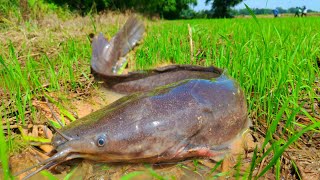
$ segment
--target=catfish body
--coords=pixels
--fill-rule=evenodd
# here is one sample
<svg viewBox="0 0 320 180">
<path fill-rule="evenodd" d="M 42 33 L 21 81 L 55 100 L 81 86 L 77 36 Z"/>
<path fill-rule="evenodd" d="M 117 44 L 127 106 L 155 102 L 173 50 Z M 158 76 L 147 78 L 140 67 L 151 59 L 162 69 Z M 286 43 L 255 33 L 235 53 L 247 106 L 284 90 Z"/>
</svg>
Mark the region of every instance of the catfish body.
<svg viewBox="0 0 320 180">
<path fill-rule="evenodd" d="M 55 153 L 49 158 L 17 174 L 19 174 L 37 167 L 40 167 L 25 177 L 27 178 L 43 170 L 52 168 L 59 164 L 72 159 L 80 158 L 103 162 L 145 162 L 154 163 L 179 161 L 187 158 L 206 157 L 212 157 L 226 153 L 229 149 L 232 142 L 248 128 L 249 123 L 245 98 L 243 92 L 237 83 L 223 74 L 221 69 L 214 67 L 205 67 L 189 65 L 173 65 L 149 70 L 133 72 L 123 75 L 118 75 L 117 71 L 123 63 L 120 59 L 135 46 L 142 37 L 144 30 L 143 24 L 135 18 L 130 18 L 116 36 L 109 41 L 101 34 L 92 41 L 92 49 L 91 70 L 96 79 L 104 81 L 106 86 L 111 89 L 128 95 L 101 109 L 64 127 L 53 136 L 52 143 Z"/>
<path fill-rule="evenodd" d="M 106 87 L 118 92 L 129 94 L 104 108 L 72 123 L 64 128 L 53 138 L 52 143 L 57 150 L 67 148 L 69 153 L 75 154 L 79 157 L 104 162 L 158 162 L 177 161 L 190 157 L 215 156 L 217 151 L 223 149 L 228 149 L 231 142 L 248 127 L 247 109 L 244 95 L 238 84 L 223 74 L 223 70 L 215 67 L 205 67 L 189 65 L 174 65 L 148 70 L 132 72 L 122 75 L 117 74 L 114 70 L 119 69 L 119 59 L 127 52 L 134 47 L 142 36 L 144 29 L 143 24 L 135 18 L 130 18 L 124 26 L 110 42 L 104 38 L 102 34 L 95 38 L 92 43 L 93 53 L 91 63 L 91 70 L 96 79 L 104 81 Z M 67 138 L 60 134 L 64 134 Z"/>
<path fill-rule="evenodd" d="M 104 162 L 149 162 L 153 163 L 177 161 L 191 157 L 207 157 L 214 156 L 216 152 L 222 149 L 228 149 L 229 144 L 247 125 L 247 121 L 246 104 L 243 93 L 235 82 L 223 76 L 213 80 L 196 79 L 183 81 L 163 87 L 155 89 L 146 93 L 136 93 L 122 98 L 108 106 L 80 120 L 78 120 L 63 128 L 61 132 L 72 139 L 82 138 L 77 140 L 77 144 L 81 144 L 82 149 L 79 148 L 79 153 L 86 154 L 85 158 Z M 68 143 L 60 135 L 56 135 L 53 140 L 53 144 L 57 149 L 61 144 Z M 105 137 L 105 144 L 99 145 L 99 137 Z"/>
</svg>

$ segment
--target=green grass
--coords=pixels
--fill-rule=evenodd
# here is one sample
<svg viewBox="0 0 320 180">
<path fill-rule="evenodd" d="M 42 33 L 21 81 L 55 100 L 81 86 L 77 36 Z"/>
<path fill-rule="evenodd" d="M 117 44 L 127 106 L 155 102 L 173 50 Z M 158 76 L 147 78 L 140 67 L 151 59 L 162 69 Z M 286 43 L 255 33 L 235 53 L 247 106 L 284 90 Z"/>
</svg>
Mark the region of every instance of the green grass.
<svg viewBox="0 0 320 180">
<path fill-rule="evenodd" d="M 305 104 L 311 104 L 320 99 L 314 90 L 318 88 L 319 68 L 316 61 L 320 56 L 320 35 L 317 27 L 320 23 L 319 18 L 298 19 L 288 18 L 278 19 L 244 19 L 169 21 L 151 24 L 148 34 L 142 46 L 137 52 L 136 69 L 152 67 L 157 64 L 166 63 L 188 64 L 213 65 L 226 69 L 228 74 L 237 80 L 245 91 L 248 99 L 248 111 L 254 121 L 258 126 L 261 122 L 266 123 L 268 128 L 262 150 L 269 142 L 272 146 L 252 165 L 256 168 L 267 155 L 273 154 L 272 160 L 262 171 L 258 176 L 262 176 L 275 165 L 276 171 L 276 177 L 280 180 L 280 165 L 279 158 L 288 146 L 294 144 L 302 134 L 302 132 L 318 130 L 320 124 L 308 113 L 301 107 Z M 297 130 L 296 114 L 304 115 L 310 119 L 310 124 L 301 131 Z M 195 62 L 191 62 L 190 49 L 187 26 L 189 23 L 193 29 L 194 56 Z M 280 135 L 280 139 L 274 139 L 273 135 L 281 122 L 286 126 Z M 309 107 L 314 110 L 312 105 Z"/>
<path fill-rule="evenodd" d="M 43 18 L 44 15 L 56 15 L 61 18 L 64 19 L 68 18 L 71 14 L 68 8 L 63 8 L 58 6 L 53 3 L 50 3 L 43 0 L 1 0 L 0 9 L 1 14 L 0 19 L 0 21 L 3 21 L 7 23 L 0 23 L 0 29 L 5 28 L 11 26 L 16 23 L 20 23 L 24 21 L 30 22 L 28 21 L 32 20 L 39 19 Z"/>
<path fill-rule="evenodd" d="M 262 170 L 258 176 L 262 176 L 269 170 L 274 167 L 276 176 L 280 180 L 281 163 L 279 159 L 287 147 L 294 145 L 302 134 L 311 131 L 318 132 L 320 125 L 314 117 L 302 107 L 306 104 L 312 104 L 320 99 L 315 91 L 318 87 L 319 70 L 316 59 L 320 57 L 320 35 L 318 29 L 320 25 L 319 18 L 306 18 L 249 19 L 190 20 L 182 21 L 165 21 L 147 22 L 147 33 L 142 44 L 138 47 L 133 56 L 134 62 L 130 69 L 142 69 L 151 68 L 163 63 L 208 65 L 213 65 L 226 69 L 228 74 L 239 82 L 247 95 L 248 111 L 255 124 L 254 129 L 258 129 L 260 125 L 264 124 L 268 127 L 263 145 L 264 151 L 257 150 L 248 173 L 248 177 L 256 177 L 252 172 L 266 156 L 272 156 L 271 161 Z M 73 91 L 87 88 L 80 79 L 84 77 L 89 82 L 91 48 L 90 43 L 86 35 L 76 35 L 66 32 L 67 35 L 60 39 L 46 38 L 39 42 L 39 48 L 33 48 L 25 41 L 17 41 L 12 37 L 8 37 L 7 42 L 0 42 L 0 88 L 6 96 L 2 98 L 2 104 L 12 103 L 8 107 L 2 106 L 0 114 L 15 116 L 18 123 L 25 124 L 26 120 L 25 112 L 30 111 L 32 115 L 29 120 L 38 121 L 37 110 L 32 104 L 32 99 L 38 99 L 51 92 L 62 94 L 57 98 L 63 102 L 63 95 Z M 91 27 L 86 31 L 90 32 L 102 31 L 111 37 L 119 27 L 119 24 L 104 26 L 91 17 L 89 23 Z M 25 33 L 38 32 L 46 28 L 28 21 L 22 27 L 28 26 Z M 10 144 L 13 139 L 3 136 L 2 127 L 0 133 L 1 149 L 6 149 L 6 142 Z M 303 115 L 311 121 L 308 125 L 300 124 L 296 121 L 296 115 Z M 3 169 L 7 168 L 7 160 L 9 153 L 1 150 L 1 160 Z M 193 52 L 190 53 L 190 40 L 188 32 L 188 23 L 192 30 Z M 283 124 L 284 128 L 280 134 L 277 130 L 278 124 Z M 48 35 L 54 37 L 57 31 L 52 30 Z M 122 179 L 140 174 L 136 172 L 128 175 Z M 6 27 L 1 32 L 13 30 Z M 281 139 L 274 139 L 275 132 Z M 310 110 L 315 111 L 312 105 Z M 299 131 L 298 126 L 304 129 Z M 8 146 L 10 152 L 14 151 Z"/>
<path fill-rule="evenodd" d="M 4 135 L 3 126 L 0 122 L 0 154 L 1 170 L 0 175 L 2 175 L 4 179 L 10 179 L 11 177 L 11 175 L 9 169 L 9 162 L 8 149 L 5 136 Z M 0 121 L 3 122 L 1 115 L 0 117 Z"/>
</svg>

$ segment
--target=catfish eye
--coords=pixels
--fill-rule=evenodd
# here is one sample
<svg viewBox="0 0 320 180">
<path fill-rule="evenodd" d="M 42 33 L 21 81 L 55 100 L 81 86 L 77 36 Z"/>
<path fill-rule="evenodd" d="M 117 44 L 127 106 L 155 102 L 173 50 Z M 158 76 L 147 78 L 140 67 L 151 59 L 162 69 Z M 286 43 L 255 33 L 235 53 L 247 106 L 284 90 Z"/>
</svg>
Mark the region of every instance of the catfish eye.
<svg viewBox="0 0 320 180">
<path fill-rule="evenodd" d="M 101 147 L 105 145 L 106 139 L 104 136 L 102 136 L 98 138 L 97 143 L 98 146 Z"/>
</svg>

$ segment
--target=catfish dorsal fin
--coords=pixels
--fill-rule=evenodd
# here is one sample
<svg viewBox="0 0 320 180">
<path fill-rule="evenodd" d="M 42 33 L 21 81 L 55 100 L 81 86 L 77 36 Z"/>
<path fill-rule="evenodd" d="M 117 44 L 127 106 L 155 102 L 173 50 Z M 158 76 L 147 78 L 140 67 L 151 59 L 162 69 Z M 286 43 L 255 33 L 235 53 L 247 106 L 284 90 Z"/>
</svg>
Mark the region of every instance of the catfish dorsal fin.
<svg viewBox="0 0 320 180">
<path fill-rule="evenodd" d="M 107 75 L 113 73 L 112 70 L 116 65 L 120 58 L 126 55 L 137 43 L 142 37 L 144 32 L 144 24 L 135 17 L 130 17 L 127 21 L 123 27 L 119 31 L 111 40 L 109 43 L 107 39 L 106 40 L 101 32 L 98 37 L 94 38 L 92 44 L 92 54 L 91 65 L 93 70 L 97 73 Z"/>
</svg>

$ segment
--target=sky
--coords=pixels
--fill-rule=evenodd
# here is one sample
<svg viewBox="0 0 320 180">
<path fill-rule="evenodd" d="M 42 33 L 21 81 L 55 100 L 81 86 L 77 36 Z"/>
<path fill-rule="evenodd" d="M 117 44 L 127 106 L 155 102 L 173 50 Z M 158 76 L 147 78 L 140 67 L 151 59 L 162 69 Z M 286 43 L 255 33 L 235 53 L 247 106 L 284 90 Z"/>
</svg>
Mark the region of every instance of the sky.
<svg viewBox="0 0 320 180">
<path fill-rule="evenodd" d="M 300 7 L 305 5 L 307 8 L 308 9 L 314 10 L 316 11 L 320 11 L 320 0 L 244 0 L 244 1 L 236 6 L 235 7 L 236 9 L 240 9 L 245 8 L 245 3 L 251 8 L 266 8 L 273 9 L 277 7 L 281 7 L 285 9 L 287 9 L 291 7 L 295 7 L 299 6 Z M 211 7 L 210 5 L 206 6 L 205 5 L 205 0 L 198 0 L 198 5 L 195 7 L 194 8 L 195 11 L 198 11 L 204 9 L 210 9 Z"/>
</svg>

